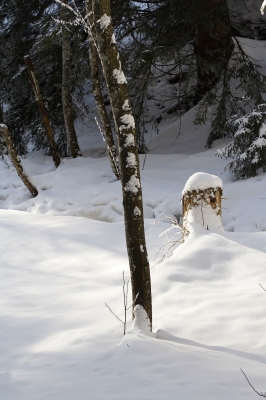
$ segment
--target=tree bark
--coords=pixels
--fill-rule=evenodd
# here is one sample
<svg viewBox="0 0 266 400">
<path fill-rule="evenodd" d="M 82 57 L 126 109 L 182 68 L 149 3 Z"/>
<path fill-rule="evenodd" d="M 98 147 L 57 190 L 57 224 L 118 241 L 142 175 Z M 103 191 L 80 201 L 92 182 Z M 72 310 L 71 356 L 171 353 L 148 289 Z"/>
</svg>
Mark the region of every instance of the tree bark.
<svg viewBox="0 0 266 400">
<path fill-rule="evenodd" d="M 223 70 L 227 68 L 228 62 L 231 56 L 234 45 L 233 45 L 230 21 L 226 0 L 199 0 L 200 8 L 199 10 L 201 17 L 196 28 L 196 34 L 194 46 L 194 52 L 196 57 L 197 67 L 197 83 L 196 92 L 194 98 L 194 104 L 197 104 L 204 96 L 207 92 L 213 88 L 218 81 Z"/>
<path fill-rule="evenodd" d="M 142 194 L 140 176 L 138 152 L 136 140 L 135 123 L 129 103 L 127 82 L 124 74 L 122 70 L 112 25 L 111 20 L 110 0 L 94 0 L 94 7 L 96 26 L 97 43 L 106 82 L 109 95 L 118 138 L 121 182 L 122 186 L 125 228 L 127 248 L 131 277 L 132 293 L 133 302 L 136 299 L 134 304 L 142 307 L 147 314 L 151 330 L 152 325 L 152 304 L 150 271 L 145 238 L 143 211 Z"/>
<path fill-rule="evenodd" d="M 106 143 L 107 147 L 107 151 L 112 169 L 117 178 L 120 179 L 119 172 L 119 164 L 117 158 L 117 154 L 112 131 L 109 118 L 105 107 L 101 88 L 100 77 L 100 73 L 98 65 L 97 51 L 95 45 L 93 37 L 90 34 L 88 38 L 89 46 L 90 67 L 91 73 L 91 77 L 93 88 L 93 92 L 96 105 L 100 119 L 101 124 L 103 129 L 104 139 Z M 94 20 L 92 10 L 92 0 L 85 0 L 87 19 L 91 29 L 94 31 L 93 33 L 95 34 L 94 24 Z"/>
<path fill-rule="evenodd" d="M 29 80 L 33 89 L 43 122 L 45 130 L 47 136 L 47 140 L 51 151 L 54 163 L 56 168 L 60 165 L 60 157 L 58 149 L 54 139 L 54 136 L 50 124 L 48 112 L 43 100 L 41 93 L 39 84 L 32 64 L 31 60 L 29 56 L 25 56 L 24 58 L 26 65 L 28 69 L 29 76 Z"/>
<path fill-rule="evenodd" d="M 6 125 L 3 122 L 1 109 L 0 111 L 0 132 L 3 139 L 6 145 L 8 152 L 9 155 L 18 175 L 32 195 L 35 197 L 38 195 L 38 192 L 34 185 L 31 183 L 22 165 L 19 157 L 13 144 L 12 138 L 8 129 Z"/>
<path fill-rule="evenodd" d="M 71 57 L 70 34 L 68 26 L 63 26 L 62 29 L 62 97 L 63 113 L 65 126 L 68 145 L 72 156 L 74 158 L 82 156 L 79 146 L 75 129 L 72 109 L 71 88 Z M 61 19 L 64 21 L 69 21 L 69 10 L 65 7 L 61 5 Z M 68 4 L 68 0 L 62 0 L 64 4 Z"/>
</svg>

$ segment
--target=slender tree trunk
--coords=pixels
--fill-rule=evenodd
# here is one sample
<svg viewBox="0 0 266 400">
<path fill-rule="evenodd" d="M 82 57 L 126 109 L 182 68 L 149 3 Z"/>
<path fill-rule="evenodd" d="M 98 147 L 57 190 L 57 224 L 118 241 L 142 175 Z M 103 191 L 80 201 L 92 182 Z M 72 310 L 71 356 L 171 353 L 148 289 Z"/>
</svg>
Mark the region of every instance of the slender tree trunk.
<svg viewBox="0 0 266 400">
<path fill-rule="evenodd" d="M 90 66 L 94 97 L 100 120 L 103 130 L 104 137 L 107 147 L 107 151 L 112 169 L 117 178 L 119 179 L 119 164 L 117 158 L 117 154 L 112 131 L 109 118 L 104 104 L 100 80 L 100 73 L 98 65 L 97 51 L 94 42 L 93 38 L 89 35 L 88 41 L 89 43 L 89 48 Z M 92 0 L 85 0 L 87 18 L 90 26 L 93 31 L 94 24 L 94 20 L 92 12 Z"/>
<path fill-rule="evenodd" d="M 54 139 L 54 136 L 50 124 L 48 112 L 43 100 L 41 93 L 40 88 L 31 60 L 29 56 L 25 56 L 24 58 L 26 65 L 28 69 L 29 77 L 30 82 L 34 92 L 36 100 L 38 104 L 40 112 L 43 122 L 47 137 L 47 139 L 56 169 L 60 164 L 60 157 L 58 149 Z"/>
<path fill-rule="evenodd" d="M 12 138 L 9 131 L 7 127 L 3 122 L 2 112 L 0 108 L 0 134 L 6 145 L 8 153 L 15 168 L 19 177 L 20 177 L 23 182 L 32 195 L 35 197 L 38 195 L 38 192 L 34 185 L 31 183 L 22 165 L 13 143 Z"/>
<path fill-rule="evenodd" d="M 223 70 L 227 68 L 227 65 L 232 53 L 233 45 L 230 21 L 226 0 L 200 0 L 199 4 L 201 5 L 199 10 L 201 17 L 196 28 L 196 34 L 194 46 L 194 50 L 197 64 L 197 83 L 196 92 L 194 98 L 194 104 L 197 104 L 204 96 L 207 92 L 213 88 L 218 81 Z"/>
<path fill-rule="evenodd" d="M 101 60 L 108 90 L 118 138 L 120 166 L 120 174 L 122 187 L 125 227 L 128 256 L 131 275 L 132 293 L 133 300 L 136 300 L 135 305 L 142 306 L 146 312 L 149 319 L 150 329 L 152 325 L 152 305 L 151 288 L 150 271 L 145 239 L 142 196 L 140 177 L 138 152 L 136 140 L 135 123 L 129 103 L 127 82 L 124 74 L 122 70 L 111 21 L 110 0 L 94 0 L 94 6 L 98 49 L 100 53 Z"/>
<path fill-rule="evenodd" d="M 68 145 L 71 153 L 72 157 L 75 158 L 82 155 L 79 146 L 75 129 L 72 109 L 71 88 L 71 55 L 70 38 L 70 34 L 69 30 L 67 26 L 63 26 L 62 33 L 62 98 L 63 112 Z M 69 10 L 65 7 L 61 5 L 61 17 L 63 21 L 69 21 Z M 63 4 L 68 4 L 68 0 L 63 0 Z"/>
</svg>

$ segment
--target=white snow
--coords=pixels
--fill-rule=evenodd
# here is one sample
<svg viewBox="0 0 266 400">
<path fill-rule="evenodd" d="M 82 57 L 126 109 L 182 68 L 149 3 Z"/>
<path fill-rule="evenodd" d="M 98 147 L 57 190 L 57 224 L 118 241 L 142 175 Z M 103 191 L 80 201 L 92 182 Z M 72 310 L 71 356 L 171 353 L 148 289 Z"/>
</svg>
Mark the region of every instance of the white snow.
<svg viewBox="0 0 266 400">
<path fill-rule="evenodd" d="M 141 211 L 140 210 L 136 205 L 133 212 L 135 217 L 136 216 L 137 217 L 141 215 Z"/>
<path fill-rule="evenodd" d="M 120 84 L 126 84 L 127 82 L 126 78 L 122 70 L 120 69 L 114 69 L 113 72 L 113 76 L 117 83 Z"/>
<path fill-rule="evenodd" d="M 134 175 L 131 175 L 130 179 L 127 183 L 124 189 L 125 191 L 130 192 L 135 194 L 139 192 L 138 191 L 140 187 L 140 183 L 139 178 L 135 175 L 137 174 L 132 174 Z"/>
<path fill-rule="evenodd" d="M 152 336 L 151 332 L 150 331 L 150 326 L 151 324 L 147 314 L 143 307 L 139 305 L 138 305 L 134 307 L 134 315 L 135 317 L 133 321 L 132 327 L 128 334 L 130 334 L 134 333 L 135 334 L 143 334 L 148 336 Z"/>
<path fill-rule="evenodd" d="M 125 111 L 130 111 L 131 109 L 129 105 L 129 101 L 130 100 L 126 99 L 123 104 L 122 109 Z"/>
<path fill-rule="evenodd" d="M 120 126 L 120 129 L 134 129 L 135 127 L 135 122 L 134 117 L 130 114 L 124 114 L 120 119 L 120 120 L 123 125 Z"/>
<path fill-rule="evenodd" d="M 126 167 L 133 168 L 135 168 L 137 164 L 136 162 L 136 158 L 134 154 L 129 152 L 127 157 L 126 162 L 127 162 Z"/>
<path fill-rule="evenodd" d="M 100 27 L 103 32 L 110 26 L 111 22 L 111 17 L 110 17 L 105 13 L 97 22 L 99 23 Z"/>
<path fill-rule="evenodd" d="M 42 152 L 31 153 L 21 162 L 40 194 L 33 199 L 17 176 L 13 167 L 8 168 L 0 161 L 0 327 L 0 398 L 4 400 L 159 400 L 163 399 L 238 400 L 257 398 L 241 373 L 242 368 L 258 391 L 266 392 L 266 336 L 266 294 L 259 285 L 266 287 L 266 173 L 247 180 L 236 181 L 228 171 L 221 175 L 228 161 L 215 157 L 216 149 L 227 144 L 226 140 L 217 141 L 212 150 L 204 147 L 210 125 L 197 127 L 192 124 L 194 109 L 183 115 L 181 132 L 178 137 L 179 121 L 175 118 L 162 123 L 159 134 L 149 137 L 150 154 L 140 155 L 146 239 L 151 269 L 153 307 L 153 335 L 148 330 L 149 321 L 141 308 L 135 308 L 136 319 L 131 323 L 132 308 L 127 313 L 127 333 L 123 337 L 123 325 L 106 309 L 105 302 L 123 320 L 124 314 L 122 291 L 122 275 L 124 270 L 126 280 L 130 278 L 124 231 L 121 183 L 113 176 L 107 157 L 99 157 L 105 149 L 102 139 L 92 123 L 83 134 L 81 122 L 78 126 L 80 133 L 79 140 L 84 157 L 77 159 L 64 159 L 56 171 L 51 159 Z M 200 171 L 222 177 L 224 197 L 222 213 L 223 231 L 208 231 L 198 224 L 183 245 L 178 242 L 170 257 L 158 264 L 157 250 L 163 249 L 167 237 L 159 235 L 172 224 L 164 216 L 180 219 L 182 190 L 191 176 Z M 245 41 L 254 58 L 266 60 L 266 42 Z M 221 181 L 202 179 L 212 186 L 221 186 Z M 134 141 L 134 135 L 127 135 L 126 142 L 130 146 Z M 171 243 L 180 236 L 170 236 Z M 132 301 L 129 287 L 128 304 Z M 132 188 L 139 189 L 132 182 Z"/>
<path fill-rule="evenodd" d="M 131 134 L 127 134 L 125 140 L 124 147 L 134 146 L 135 144 L 135 142 L 133 134 L 129 133 Z"/>
<path fill-rule="evenodd" d="M 111 44 L 116 44 L 116 40 L 115 35 L 113 32 L 111 39 Z"/>
<path fill-rule="evenodd" d="M 262 15 L 264 15 L 264 10 L 266 6 L 266 0 L 264 0 L 261 6 L 260 10 Z"/>
<path fill-rule="evenodd" d="M 183 194 L 187 192 L 190 192 L 194 190 L 204 190 L 210 188 L 218 188 L 218 187 L 222 188 L 222 180 L 217 176 L 202 172 L 197 172 L 190 177 L 186 183 L 182 193 Z"/>
</svg>

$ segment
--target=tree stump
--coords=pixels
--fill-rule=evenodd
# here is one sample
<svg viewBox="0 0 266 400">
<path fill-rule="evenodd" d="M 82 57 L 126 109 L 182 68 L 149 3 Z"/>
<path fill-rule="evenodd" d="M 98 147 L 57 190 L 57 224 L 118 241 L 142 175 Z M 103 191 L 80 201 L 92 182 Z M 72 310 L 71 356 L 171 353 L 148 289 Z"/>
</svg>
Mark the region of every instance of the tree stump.
<svg viewBox="0 0 266 400">
<path fill-rule="evenodd" d="M 222 182 L 219 177 L 205 173 L 199 172 L 189 178 L 183 190 L 182 195 L 183 222 L 184 234 L 184 239 L 188 236 L 193 224 L 196 223 L 202 225 L 208 230 L 223 230 L 221 217 L 222 213 L 221 208 Z"/>
</svg>

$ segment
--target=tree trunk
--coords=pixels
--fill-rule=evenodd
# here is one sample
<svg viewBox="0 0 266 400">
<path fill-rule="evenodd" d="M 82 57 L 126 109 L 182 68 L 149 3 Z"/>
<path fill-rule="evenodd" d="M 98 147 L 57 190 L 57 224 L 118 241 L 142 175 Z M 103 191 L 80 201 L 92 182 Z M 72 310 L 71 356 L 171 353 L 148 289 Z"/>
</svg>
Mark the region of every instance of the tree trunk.
<svg viewBox="0 0 266 400">
<path fill-rule="evenodd" d="M 117 160 L 117 155 L 116 148 L 114 143 L 112 131 L 109 118 L 104 104 L 101 87 L 100 80 L 100 73 L 98 65 L 97 51 L 94 42 L 93 37 L 89 35 L 88 41 L 89 43 L 89 51 L 90 63 L 91 77 L 93 88 L 93 92 L 96 105 L 100 119 L 101 124 L 103 129 L 104 139 L 106 143 L 107 147 L 107 151 L 112 169 L 117 178 L 120 179 L 119 172 L 119 164 Z M 94 25 L 94 20 L 92 12 L 92 0 L 85 0 L 87 19 L 92 30 Z M 94 32 L 95 35 L 95 29 Z"/>
<path fill-rule="evenodd" d="M 141 306 L 147 314 L 149 320 L 150 330 L 152 325 L 152 305 L 150 271 L 145 238 L 142 196 L 140 177 L 138 152 L 136 140 L 135 123 L 129 103 L 127 82 L 124 74 L 122 70 L 111 21 L 110 0 L 94 0 L 94 8 L 96 25 L 97 43 L 109 95 L 117 133 L 118 137 L 120 168 L 120 173 L 122 188 L 126 239 L 130 270 L 131 274 L 132 294 L 133 302 L 136 298 L 135 305 Z"/>
<path fill-rule="evenodd" d="M 60 157 L 58 149 L 54 139 L 54 136 L 50 124 L 48 112 L 43 100 L 41 93 L 39 84 L 35 73 L 33 67 L 32 63 L 29 56 L 25 56 L 24 58 L 26 65 L 28 69 L 29 77 L 30 82 L 34 92 L 36 100 L 38 104 L 47 137 L 47 139 L 56 169 L 60 164 Z"/>
<path fill-rule="evenodd" d="M 75 129 L 72 109 L 71 90 L 71 57 L 70 38 L 70 34 L 68 26 L 63 26 L 62 29 L 62 97 L 63 113 L 65 125 L 67 140 L 70 151 L 73 158 L 75 158 L 82 155 L 79 146 Z M 69 10 L 65 7 L 61 5 L 61 17 L 63 21 L 69 21 Z M 63 4 L 68 4 L 68 0 L 63 0 Z"/>
<path fill-rule="evenodd" d="M 18 175 L 21 179 L 27 188 L 35 198 L 38 194 L 38 192 L 34 185 L 31 183 L 22 165 L 19 157 L 13 144 L 12 138 L 9 131 L 7 127 L 3 122 L 2 113 L 1 109 L 0 112 L 0 130 L 1 136 L 3 139 L 6 145 L 8 152 L 9 155 Z"/>
<path fill-rule="evenodd" d="M 194 46 L 194 52 L 196 57 L 197 67 L 197 83 L 196 92 L 194 98 L 194 104 L 197 104 L 204 96 L 207 92 L 213 88 L 218 81 L 223 70 L 227 68 L 227 65 L 232 53 L 233 45 L 230 21 L 226 0 L 199 0 L 200 7 L 199 11 L 201 15 L 199 22 L 196 28 L 196 34 Z"/>
</svg>

